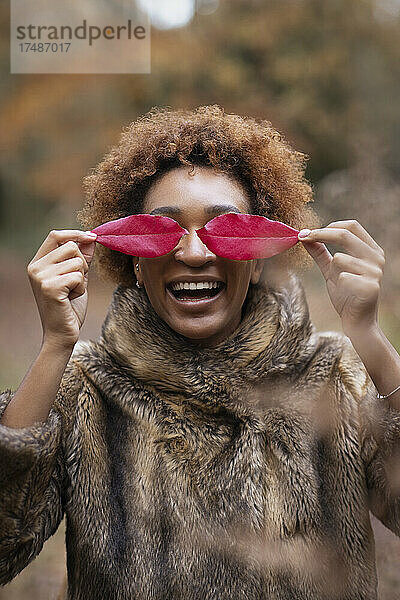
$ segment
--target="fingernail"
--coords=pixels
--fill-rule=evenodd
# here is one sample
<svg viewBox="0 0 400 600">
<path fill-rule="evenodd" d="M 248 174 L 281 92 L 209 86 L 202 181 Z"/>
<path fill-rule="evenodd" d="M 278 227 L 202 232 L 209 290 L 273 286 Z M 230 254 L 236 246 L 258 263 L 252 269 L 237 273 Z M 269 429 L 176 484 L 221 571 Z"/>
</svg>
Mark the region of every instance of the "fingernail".
<svg viewBox="0 0 400 600">
<path fill-rule="evenodd" d="M 96 238 L 97 238 L 97 234 L 90 231 L 85 231 L 86 234 L 91 237 Z"/>
<path fill-rule="evenodd" d="M 303 229 L 299 232 L 298 237 L 299 238 L 306 238 L 311 232 L 311 230 L 307 229 Z"/>
</svg>

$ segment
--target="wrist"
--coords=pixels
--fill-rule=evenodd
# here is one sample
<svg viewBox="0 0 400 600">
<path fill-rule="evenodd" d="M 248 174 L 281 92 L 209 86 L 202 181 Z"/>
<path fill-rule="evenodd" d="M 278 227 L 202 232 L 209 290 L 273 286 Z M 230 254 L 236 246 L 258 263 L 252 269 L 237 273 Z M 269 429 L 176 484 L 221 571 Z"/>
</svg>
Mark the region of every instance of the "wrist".
<svg viewBox="0 0 400 600">
<path fill-rule="evenodd" d="M 364 363 L 367 361 L 370 363 L 379 364 L 381 363 L 382 354 L 385 344 L 385 336 L 378 324 L 367 327 L 353 327 L 350 329 L 346 329 L 345 334 L 350 340 L 354 348 Z"/>
<path fill-rule="evenodd" d="M 371 327 L 361 329 L 357 328 L 353 328 L 346 333 L 350 340 L 355 350 L 361 359 L 367 371 L 375 386 L 378 393 L 382 396 L 390 395 L 387 401 L 392 406 L 400 410 L 400 390 L 393 391 L 400 385 L 400 356 L 391 344 L 378 324 Z"/>
<path fill-rule="evenodd" d="M 381 337 L 383 333 L 377 321 L 365 323 L 359 323 L 356 325 L 341 326 L 345 335 L 351 339 L 374 339 Z"/>
<path fill-rule="evenodd" d="M 52 356 L 56 356 L 61 358 L 65 358 L 69 359 L 75 347 L 75 343 L 71 343 L 63 341 L 43 339 L 40 351 L 40 353 Z"/>
</svg>

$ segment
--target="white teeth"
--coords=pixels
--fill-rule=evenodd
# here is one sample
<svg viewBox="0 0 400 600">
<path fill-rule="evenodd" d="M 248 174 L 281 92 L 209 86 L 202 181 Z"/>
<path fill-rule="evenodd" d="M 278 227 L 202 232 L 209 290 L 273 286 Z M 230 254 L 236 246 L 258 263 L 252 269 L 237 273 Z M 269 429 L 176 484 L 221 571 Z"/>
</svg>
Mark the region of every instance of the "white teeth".
<svg viewBox="0 0 400 600">
<path fill-rule="evenodd" d="M 172 285 L 172 290 L 177 291 L 185 289 L 195 290 L 198 289 L 210 289 L 220 287 L 222 284 L 222 282 L 209 282 L 205 281 L 196 283 L 192 282 L 179 282 Z"/>
</svg>

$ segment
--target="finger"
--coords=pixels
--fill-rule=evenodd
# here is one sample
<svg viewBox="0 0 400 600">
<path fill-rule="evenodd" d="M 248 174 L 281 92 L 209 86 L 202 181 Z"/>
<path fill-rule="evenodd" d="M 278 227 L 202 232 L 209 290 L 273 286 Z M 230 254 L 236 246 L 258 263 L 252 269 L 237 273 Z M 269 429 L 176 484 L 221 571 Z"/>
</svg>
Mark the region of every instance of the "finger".
<svg viewBox="0 0 400 600">
<path fill-rule="evenodd" d="M 336 282 L 340 273 L 344 271 L 345 272 L 363 276 L 379 282 L 382 278 L 383 274 L 383 270 L 378 266 L 363 260 L 344 253 L 338 252 L 334 254 L 331 264 L 331 270 L 330 279 Z"/>
<path fill-rule="evenodd" d="M 377 262 L 381 262 L 381 257 L 376 250 L 372 249 L 368 244 L 359 238 L 352 232 L 345 228 L 339 228 L 327 227 L 325 228 L 312 230 L 310 234 L 304 239 L 304 242 L 323 242 L 337 245 L 343 247 L 346 251 L 352 255 L 375 263 Z"/>
<path fill-rule="evenodd" d="M 349 300 L 352 296 L 356 296 L 359 301 L 367 303 L 378 300 L 380 289 L 379 283 L 375 281 L 360 275 L 344 272 L 342 272 L 339 277 L 338 282 L 338 288 L 342 291 L 342 295 Z"/>
<path fill-rule="evenodd" d="M 71 240 L 72 241 L 86 243 L 93 242 L 96 238 L 89 232 L 85 232 L 78 230 L 52 230 L 48 235 L 33 258 L 31 262 L 33 262 L 43 257 L 53 250 Z"/>
<path fill-rule="evenodd" d="M 329 272 L 330 266 L 332 259 L 332 255 L 323 243 L 315 242 L 308 242 L 308 238 L 304 242 L 304 246 L 307 251 L 312 257 L 321 271 L 325 279 L 327 280 L 329 276 Z"/>
<path fill-rule="evenodd" d="M 325 227 L 342 228 L 346 228 L 375 250 L 384 252 L 383 250 L 372 237 L 358 221 L 353 219 L 354 220 L 346 220 L 333 222 Z"/>
<path fill-rule="evenodd" d="M 85 283 L 81 273 L 75 270 L 74 272 L 61 275 L 55 280 L 63 283 L 67 288 L 65 292 L 67 297 L 71 300 L 84 294 L 86 290 Z"/>
<path fill-rule="evenodd" d="M 85 291 L 85 287 L 82 273 L 78 271 L 75 271 L 67 273 L 52 277 L 43 282 L 42 290 L 44 295 L 57 301 L 63 301 L 73 290 L 81 295 Z"/>
<path fill-rule="evenodd" d="M 93 258 L 96 246 L 95 239 L 94 241 L 84 242 L 78 242 L 79 249 L 86 262 L 89 268 Z"/>
<path fill-rule="evenodd" d="M 40 269 L 43 269 L 47 266 L 55 264 L 60 263 L 68 259 L 76 256 L 80 258 L 84 264 L 85 272 L 90 268 L 84 255 L 81 251 L 77 243 L 71 240 L 67 240 L 64 244 L 51 251 L 36 262 L 35 266 Z"/>
<path fill-rule="evenodd" d="M 342 319 L 346 316 L 344 312 L 348 303 L 353 303 L 356 297 L 359 305 L 358 313 L 363 304 L 365 308 L 376 306 L 372 313 L 376 315 L 378 305 L 380 288 L 378 283 L 356 274 L 342 272 L 339 277 L 336 285 L 328 280 L 327 286 L 330 293 L 334 291 L 339 295 L 340 300 L 338 304 L 335 308 Z M 348 314 L 347 318 L 351 317 L 359 321 L 361 315 L 354 312 L 354 310 L 347 309 Z M 335 285 L 335 290 L 329 288 Z M 369 314 L 372 311 L 368 310 Z"/>
<path fill-rule="evenodd" d="M 87 271 L 84 264 L 83 260 L 79 257 L 73 257 L 73 258 L 65 260 L 59 263 L 53 264 L 43 271 L 42 275 L 42 279 L 50 278 L 55 276 L 60 275 L 66 274 L 72 272 L 79 272 L 85 275 Z"/>
<path fill-rule="evenodd" d="M 81 282 L 68 294 L 69 300 L 73 300 L 81 296 L 85 293 L 87 289 L 86 285 L 84 280 L 84 282 Z"/>
</svg>

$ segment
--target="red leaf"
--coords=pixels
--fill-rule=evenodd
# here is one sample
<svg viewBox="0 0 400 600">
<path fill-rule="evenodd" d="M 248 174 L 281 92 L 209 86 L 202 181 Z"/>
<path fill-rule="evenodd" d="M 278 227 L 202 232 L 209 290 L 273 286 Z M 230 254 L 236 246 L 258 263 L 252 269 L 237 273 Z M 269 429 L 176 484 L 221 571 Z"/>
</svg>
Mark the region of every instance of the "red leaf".
<svg viewBox="0 0 400 600">
<path fill-rule="evenodd" d="M 107 222 L 91 230 L 98 235 L 96 241 L 106 247 L 129 255 L 150 258 L 157 257 L 169 253 L 177 244 L 182 236 L 189 232 L 183 228 L 174 220 L 168 217 L 158 215 L 138 214 Z"/>
<path fill-rule="evenodd" d="M 262 216 L 247 214 L 228 213 L 216 217 L 211 220 L 202 228 L 197 230 L 197 234 L 205 245 L 214 253 L 222 257 L 237 260 L 248 260 L 258 258 L 266 258 L 276 255 L 293 246 L 298 242 L 298 230 L 278 221 L 271 220 Z"/>
</svg>

